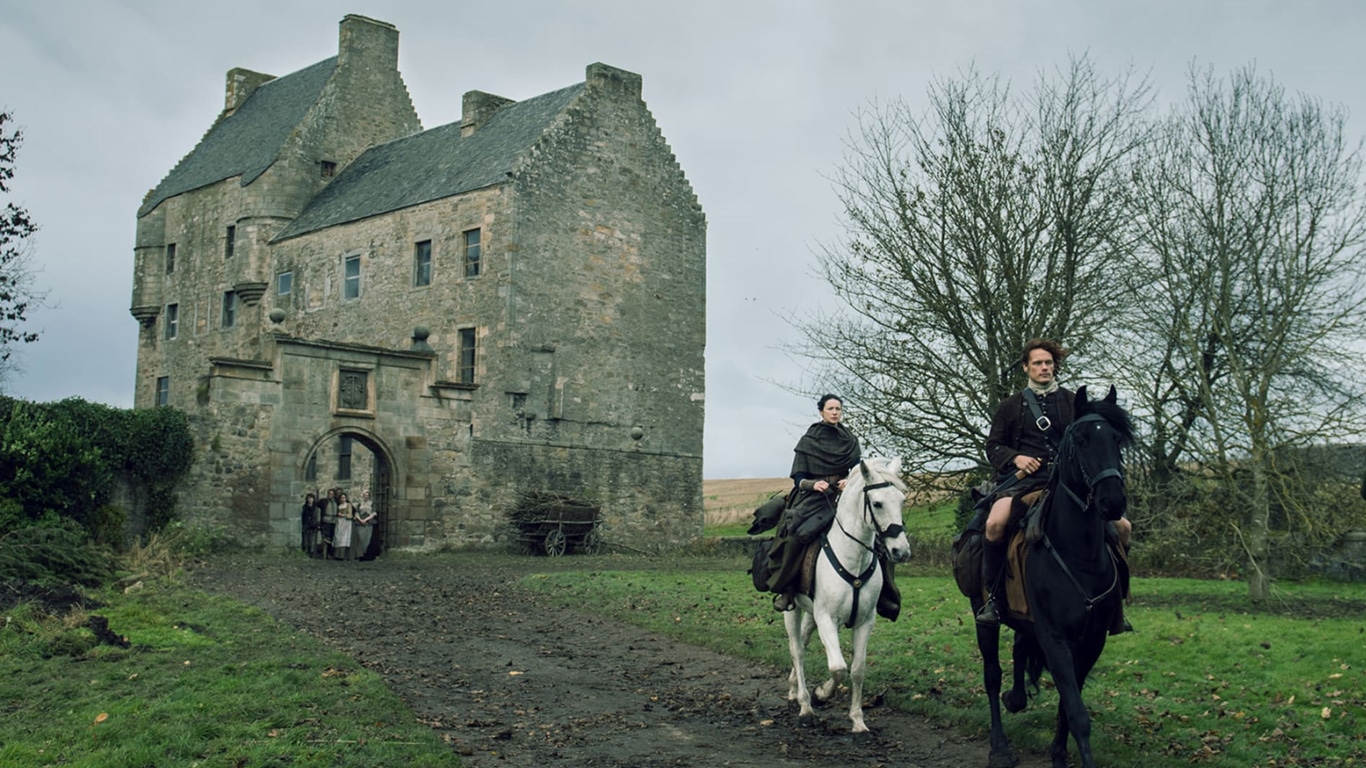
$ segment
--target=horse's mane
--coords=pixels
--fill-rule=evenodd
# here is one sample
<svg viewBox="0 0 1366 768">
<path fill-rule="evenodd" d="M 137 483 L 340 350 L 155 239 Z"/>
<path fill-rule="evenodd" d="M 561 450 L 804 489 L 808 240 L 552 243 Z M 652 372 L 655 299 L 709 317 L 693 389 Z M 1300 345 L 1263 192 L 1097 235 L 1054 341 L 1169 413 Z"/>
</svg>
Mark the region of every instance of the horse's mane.
<svg viewBox="0 0 1366 768">
<path fill-rule="evenodd" d="M 876 457 L 863 460 L 868 466 L 871 472 L 878 477 L 889 482 L 896 488 L 903 493 L 907 492 L 907 487 L 898 473 L 891 470 L 889 466 L 893 460 L 885 457 Z M 850 478 L 857 476 L 859 483 L 863 483 L 862 474 L 856 469 L 850 472 Z"/>
<path fill-rule="evenodd" d="M 1132 419 L 1128 412 L 1116 403 L 1103 399 L 1086 400 L 1085 404 L 1075 415 L 1074 420 L 1089 414 L 1094 414 L 1103 418 L 1119 433 L 1122 445 L 1130 445 L 1134 438 L 1134 427 Z"/>
</svg>

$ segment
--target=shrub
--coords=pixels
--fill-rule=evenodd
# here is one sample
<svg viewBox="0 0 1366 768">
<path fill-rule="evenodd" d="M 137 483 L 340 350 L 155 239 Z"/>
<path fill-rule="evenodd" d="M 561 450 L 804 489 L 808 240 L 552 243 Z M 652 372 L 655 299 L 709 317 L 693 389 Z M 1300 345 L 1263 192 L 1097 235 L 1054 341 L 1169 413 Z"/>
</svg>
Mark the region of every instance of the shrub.
<svg viewBox="0 0 1366 768">
<path fill-rule="evenodd" d="M 6 534 L 0 540 L 0 580 L 22 580 L 43 585 L 76 584 L 87 586 L 99 586 L 113 577 L 115 561 L 111 549 L 94 543 L 83 529 L 65 520 L 53 525 L 31 525 Z"/>
</svg>

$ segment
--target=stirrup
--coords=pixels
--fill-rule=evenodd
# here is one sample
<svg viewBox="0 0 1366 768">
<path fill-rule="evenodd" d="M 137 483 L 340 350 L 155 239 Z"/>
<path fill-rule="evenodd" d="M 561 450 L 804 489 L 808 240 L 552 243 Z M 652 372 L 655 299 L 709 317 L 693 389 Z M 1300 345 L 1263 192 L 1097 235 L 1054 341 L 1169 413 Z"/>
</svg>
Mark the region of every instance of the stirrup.
<svg viewBox="0 0 1366 768">
<path fill-rule="evenodd" d="M 1109 635 L 1112 636 L 1135 631 L 1131 624 L 1125 617 L 1121 617 L 1119 621 L 1109 629 Z"/>
<path fill-rule="evenodd" d="M 975 621 L 980 624 L 989 625 L 1000 625 L 1001 618 L 995 604 L 995 598 L 989 598 L 983 606 L 975 615 Z"/>
<path fill-rule="evenodd" d="M 775 595 L 773 602 L 774 611 L 783 612 L 792 610 L 795 606 L 794 596 L 786 592 L 781 592 Z"/>
</svg>

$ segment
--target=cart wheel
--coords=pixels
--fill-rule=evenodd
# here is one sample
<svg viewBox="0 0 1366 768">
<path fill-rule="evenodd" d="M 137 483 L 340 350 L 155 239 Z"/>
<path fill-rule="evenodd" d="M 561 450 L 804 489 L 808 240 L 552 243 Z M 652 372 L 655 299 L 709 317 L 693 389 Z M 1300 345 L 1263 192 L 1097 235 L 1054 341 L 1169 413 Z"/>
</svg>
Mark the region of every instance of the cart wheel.
<svg viewBox="0 0 1366 768">
<path fill-rule="evenodd" d="M 586 554 L 596 554 L 600 551 L 602 543 L 600 533 L 595 528 L 590 530 L 585 534 L 580 547 L 581 551 Z"/>
<path fill-rule="evenodd" d="M 557 557 L 565 554 L 567 547 L 567 540 L 563 532 L 559 527 L 551 530 L 546 534 L 544 541 L 544 547 L 545 551 L 548 556 Z"/>
</svg>

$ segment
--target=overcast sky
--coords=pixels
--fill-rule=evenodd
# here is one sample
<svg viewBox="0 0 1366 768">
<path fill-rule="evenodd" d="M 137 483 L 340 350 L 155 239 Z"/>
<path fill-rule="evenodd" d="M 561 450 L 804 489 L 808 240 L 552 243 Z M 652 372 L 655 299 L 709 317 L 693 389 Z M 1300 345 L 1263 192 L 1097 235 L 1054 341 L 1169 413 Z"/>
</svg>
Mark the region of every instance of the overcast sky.
<svg viewBox="0 0 1366 768">
<path fill-rule="evenodd" d="M 708 221 L 708 322 L 705 477 L 780 477 L 788 472 L 794 441 L 816 416 L 815 403 L 789 390 L 802 386 L 806 365 L 781 351 L 796 335 L 786 317 L 806 314 L 832 301 L 815 278 L 814 250 L 840 236 L 838 210 L 828 178 L 839 163 L 855 111 L 877 99 L 903 98 L 920 110 L 929 81 L 972 65 L 1024 87 L 1042 71 L 1064 66 L 1072 55 L 1089 54 L 1103 75 L 1130 67 L 1149 75 L 1163 100 L 1181 99 L 1192 61 L 1222 73 L 1252 63 L 1285 86 L 1349 108 L 1353 137 L 1366 133 L 1366 3 L 1238 0 L 1053 1 L 799 0 L 504 0 L 496 4 L 439 0 L 246 0 L 209 4 L 174 0 L 0 0 L 0 108 L 11 110 L 25 134 L 11 196 L 42 226 L 32 245 L 50 308 L 33 313 L 31 325 L 43 338 L 21 350 L 20 366 L 3 385 L 6 393 L 39 401 L 74 396 L 121 406 L 131 406 L 138 325 L 129 314 L 136 210 L 143 196 L 195 145 L 222 108 L 225 71 L 236 66 L 281 76 L 336 54 L 338 23 L 349 12 L 387 21 L 400 29 L 400 69 L 425 129 L 459 120 L 462 93 L 477 89 L 520 100 L 584 80 L 584 66 L 599 61 L 642 74 L 645 99 L 699 197 Z"/>
</svg>

